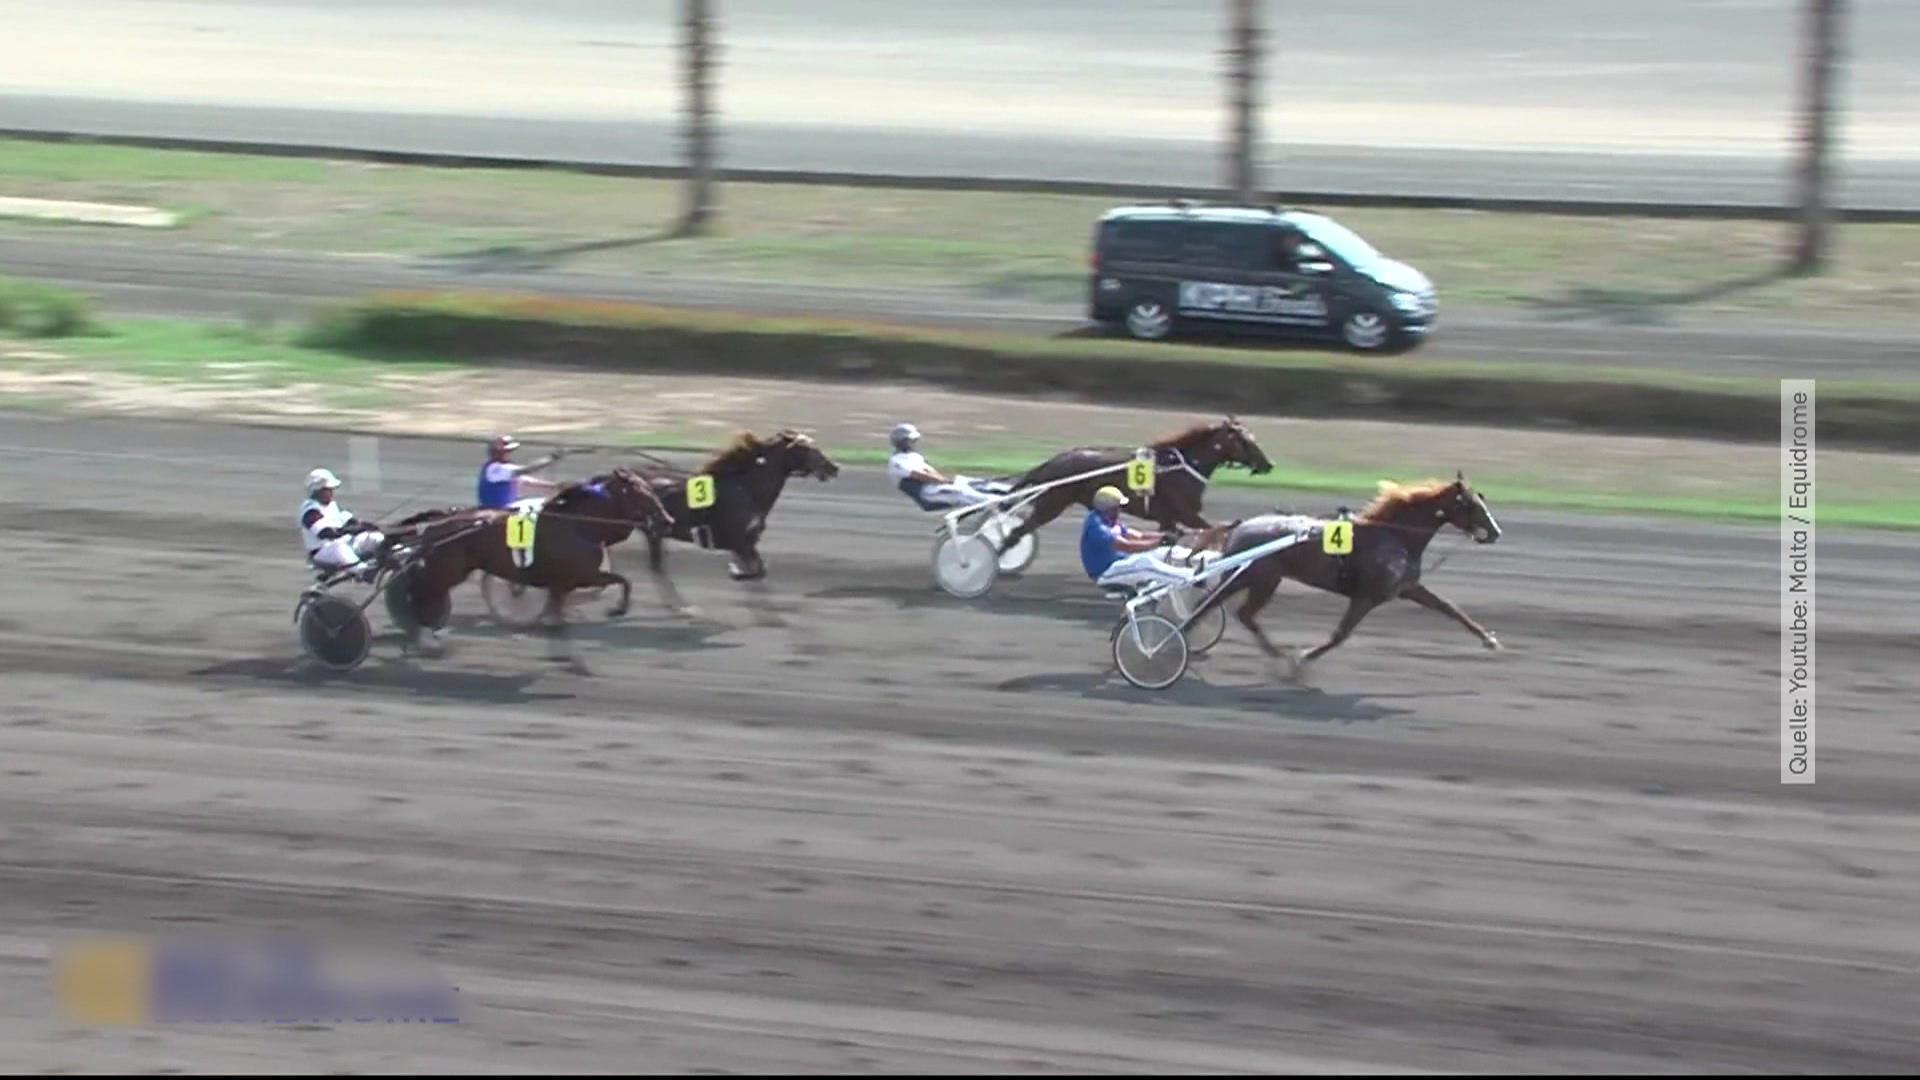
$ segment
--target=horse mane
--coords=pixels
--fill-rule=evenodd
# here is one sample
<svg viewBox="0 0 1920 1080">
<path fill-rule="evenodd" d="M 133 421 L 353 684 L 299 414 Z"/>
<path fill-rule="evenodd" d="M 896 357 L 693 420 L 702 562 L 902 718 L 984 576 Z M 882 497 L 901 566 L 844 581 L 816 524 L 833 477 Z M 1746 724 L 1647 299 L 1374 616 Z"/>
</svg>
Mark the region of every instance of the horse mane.
<svg viewBox="0 0 1920 1080">
<path fill-rule="evenodd" d="M 1410 485 L 1404 485 L 1388 480 L 1378 481 L 1378 494 L 1354 519 L 1358 521 L 1372 523 L 1387 520 L 1396 511 L 1406 506 L 1431 500 L 1442 495 L 1453 487 L 1456 481 L 1429 479 Z"/>
<path fill-rule="evenodd" d="M 1222 426 L 1219 421 L 1197 421 L 1173 434 L 1153 441 L 1150 445 L 1156 448 L 1182 447 L 1210 435 Z"/>
<path fill-rule="evenodd" d="M 709 457 L 700 470 L 705 473 L 712 474 L 743 463 L 746 458 L 760 453 L 767 443 L 749 430 L 740 430 L 727 445 Z"/>
<path fill-rule="evenodd" d="M 641 482 L 632 469 L 622 466 L 616 466 L 606 474 L 589 478 L 564 485 L 545 501 L 544 508 L 571 508 L 583 498 L 592 496 L 591 492 L 587 491 L 588 484 L 605 483 L 624 478 L 637 485 Z"/>
</svg>

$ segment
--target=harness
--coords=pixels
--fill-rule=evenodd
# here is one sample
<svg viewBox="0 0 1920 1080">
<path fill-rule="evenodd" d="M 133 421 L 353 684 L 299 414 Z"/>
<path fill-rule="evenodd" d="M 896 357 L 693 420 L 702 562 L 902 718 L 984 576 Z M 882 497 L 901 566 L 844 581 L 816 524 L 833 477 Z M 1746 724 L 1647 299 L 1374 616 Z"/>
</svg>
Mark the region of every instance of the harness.
<svg viewBox="0 0 1920 1080">
<path fill-rule="evenodd" d="M 1169 446 L 1156 450 L 1156 463 L 1167 467 L 1158 471 L 1184 470 L 1195 478 L 1202 486 L 1206 486 L 1211 479 L 1195 468 L 1178 448 Z"/>
</svg>

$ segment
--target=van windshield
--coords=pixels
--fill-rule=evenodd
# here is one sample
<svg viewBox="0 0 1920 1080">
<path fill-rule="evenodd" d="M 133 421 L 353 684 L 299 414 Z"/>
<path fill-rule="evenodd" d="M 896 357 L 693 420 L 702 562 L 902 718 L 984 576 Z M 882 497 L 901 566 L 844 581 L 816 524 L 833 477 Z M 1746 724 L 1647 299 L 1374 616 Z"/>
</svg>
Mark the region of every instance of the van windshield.
<svg viewBox="0 0 1920 1080">
<path fill-rule="evenodd" d="M 1385 257 L 1357 234 L 1327 218 L 1304 217 L 1295 221 L 1308 237 L 1339 256 L 1355 269 L 1364 269 L 1383 262 Z"/>
</svg>

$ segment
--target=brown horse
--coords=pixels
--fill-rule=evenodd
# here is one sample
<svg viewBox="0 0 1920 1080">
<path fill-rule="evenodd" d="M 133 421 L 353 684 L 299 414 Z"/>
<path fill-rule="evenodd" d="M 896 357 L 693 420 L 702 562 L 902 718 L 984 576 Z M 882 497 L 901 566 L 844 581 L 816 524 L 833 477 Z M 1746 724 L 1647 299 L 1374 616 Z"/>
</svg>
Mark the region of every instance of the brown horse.
<svg viewBox="0 0 1920 1080">
<path fill-rule="evenodd" d="M 1370 610 L 1395 598 L 1406 599 L 1449 616 L 1480 637 L 1487 649 L 1500 649 L 1496 636 L 1419 581 L 1423 553 L 1439 529 L 1450 524 L 1483 544 L 1495 542 L 1502 534 L 1483 496 L 1471 489 L 1463 473 L 1451 482 L 1432 480 L 1408 487 L 1382 480 L 1377 497 L 1354 520 L 1351 553 L 1337 556 L 1326 553 L 1318 541 L 1303 542 L 1256 559 L 1246 570 L 1207 597 L 1195 615 L 1225 603 L 1234 593 L 1247 593 L 1236 615 L 1267 655 L 1277 662 L 1283 656 L 1254 620 L 1285 578 L 1350 598 L 1348 608 L 1329 640 L 1294 658 L 1285 678 L 1298 678 L 1306 664 L 1343 643 Z M 1317 526 L 1317 520 L 1296 515 L 1265 514 L 1235 524 L 1220 547 L 1228 555 Z"/>
<path fill-rule="evenodd" d="M 650 537 L 671 526 L 673 519 L 645 479 L 630 469 L 616 468 L 610 473 L 561 488 L 538 511 L 530 566 L 521 568 L 507 545 L 506 521 L 514 512 L 497 509 L 431 510 L 400 523 L 418 531 L 416 563 L 389 588 L 405 587 L 415 625 L 406 627 L 410 641 L 416 641 L 420 625 L 432 629 L 437 643 L 451 591 L 477 570 L 512 582 L 546 589 L 548 598 L 541 618 L 560 640 L 566 638 L 565 607 L 567 595 L 578 588 L 620 586 L 620 601 L 611 614 L 617 617 L 627 611 L 632 587 L 627 578 L 602 568 L 607 547 L 625 540 L 638 527 Z"/>
<path fill-rule="evenodd" d="M 666 540 L 670 538 L 732 553 L 729 574 L 736 580 L 752 580 L 766 576 L 766 564 L 757 547 L 774 507 L 790 477 L 812 476 L 824 482 L 838 475 L 839 467 L 824 454 L 809 436 L 793 430 L 782 430 L 766 440 L 744 430 L 711 457 L 696 472 L 714 477 L 714 505 L 695 510 L 687 506 L 687 485 L 694 472 L 664 467 L 643 467 L 639 469 L 672 518 L 670 528 L 647 534 L 650 567 L 675 609 L 687 610 L 664 575 Z"/>
<path fill-rule="evenodd" d="M 1156 522 L 1162 530 L 1171 530 L 1177 525 L 1200 530 L 1210 527 L 1201 512 L 1205 489 L 1214 471 L 1221 466 L 1244 466 L 1257 475 L 1270 471 L 1273 467 L 1245 425 L 1232 416 L 1216 423 L 1201 422 L 1150 444 L 1156 459 L 1155 487 L 1150 495 L 1132 495 L 1125 509 L 1129 515 Z M 1024 521 L 1004 538 L 999 548 L 1003 553 L 1026 535 L 1046 525 L 1076 503 L 1090 507 L 1094 493 L 1103 485 L 1123 486 L 1125 477 L 1117 468 L 1132 460 L 1134 449 L 1082 447 L 1061 452 L 1028 472 L 1014 484 L 1014 491 L 1104 468 L 1116 468 L 1113 472 L 1053 488 L 1036 497 Z"/>
</svg>

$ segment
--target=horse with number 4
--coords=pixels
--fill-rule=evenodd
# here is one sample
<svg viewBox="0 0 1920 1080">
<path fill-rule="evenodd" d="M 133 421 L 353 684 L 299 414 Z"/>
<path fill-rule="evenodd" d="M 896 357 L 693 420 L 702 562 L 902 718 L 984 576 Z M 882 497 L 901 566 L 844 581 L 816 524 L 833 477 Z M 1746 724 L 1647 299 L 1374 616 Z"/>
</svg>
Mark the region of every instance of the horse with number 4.
<svg viewBox="0 0 1920 1080">
<path fill-rule="evenodd" d="M 420 530 L 423 556 L 388 587 L 390 613 L 414 643 L 424 628 L 438 645 L 451 609 L 450 592 L 477 570 L 514 584 L 545 590 L 544 622 L 562 646 L 567 638 L 565 612 L 568 595 L 577 589 L 619 586 L 621 598 L 609 615 L 615 618 L 627 612 L 632 587 L 628 579 L 607 569 L 607 549 L 640 530 L 651 539 L 674 525 L 674 519 L 646 479 L 630 468 L 616 468 L 609 473 L 563 487 L 536 510 L 454 509 L 427 511 L 401 522 Z"/>
<path fill-rule="evenodd" d="M 1090 507 L 1096 490 L 1121 478 L 1136 496 L 1123 509 L 1129 515 L 1155 522 L 1163 532 L 1182 527 L 1201 531 L 1212 527 L 1202 513 L 1205 490 L 1220 467 L 1243 467 L 1260 476 L 1273 467 L 1249 429 L 1231 414 L 1222 421 L 1197 423 L 1139 448 L 1079 447 L 1059 452 L 1018 478 L 991 503 L 951 512 L 935 544 L 934 576 L 947 592 L 966 599 L 987 593 L 999 571 L 1031 561 L 1035 532 L 1076 504 Z M 971 515 L 979 523 L 968 533 L 965 519 Z"/>
<path fill-rule="evenodd" d="M 694 472 L 663 466 L 643 467 L 639 469 L 674 520 L 670 528 L 648 536 L 650 567 L 674 611 L 689 612 L 664 572 L 665 542 L 669 538 L 731 553 L 729 573 L 736 581 L 762 579 L 768 570 L 757 546 L 773 509 L 790 478 L 811 476 L 824 483 L 838 475 L 839 469 L 806 434 L 786 428 L 766 439 L 744 430 Z"/>
<path fill-rule="evenodd" d="M 1447 615 L 1480 638 L 1487 649 L 1501 648 L 1495 635 L 1420 581 L 1423 555 L 1438 531 L 1451 525 L 1481 544 L 1495 543 L 1502 533 L 1484 497 L 1471 488 L 1463 472 L 1453 481 L 1432 480 L 1408 486 L 1382 480 L 1376 498 L 1350 522 L 1276 513 L 1249 518 L 1218 530 L 1213 540 L 1218 554 L 1187 586 L 1155 586 L 1132 597 L 1113 635 L 1114 658 L 1123 676 L 1137 686 L 1158 690 L 1184 675 L 1190 653 L 1188 634 L 1196 627 L 1221 622 L 1217 612 L 1233 595 L 1246 594 L 1236 614 L 1269 659 L 1290 661 L 1281 677 L 1292 682 L 1303 676 L 1305 665 L 1343 643 L 1372 609 L 1401 598 Z M 1283 653 L 1265 634 L 1255 619 L 1287 578 L 1348 598 L 1348 608 L 1328 640 L 1302 653 Z M 1199 603 L 1173 604 L 1174 620 L 1159 613 L 1158 602 L 1183 589 L 1204 592 Z"/>
</svg>

